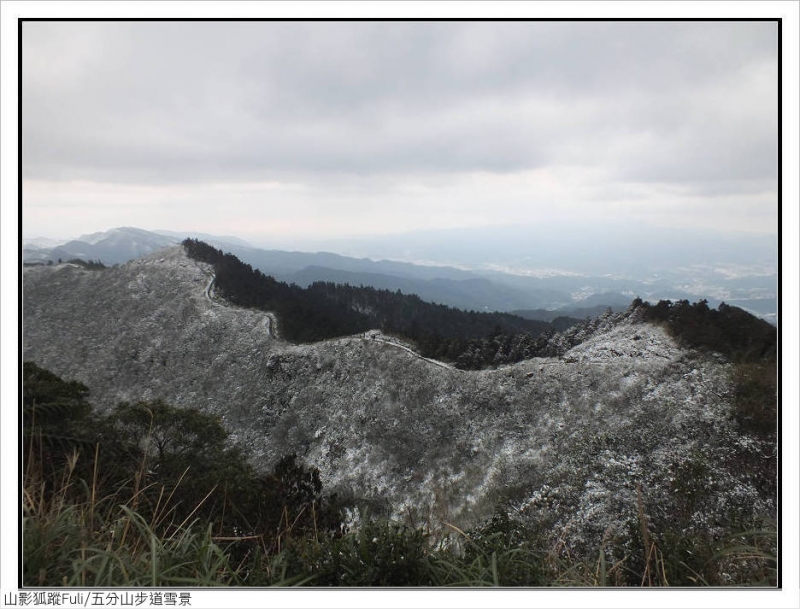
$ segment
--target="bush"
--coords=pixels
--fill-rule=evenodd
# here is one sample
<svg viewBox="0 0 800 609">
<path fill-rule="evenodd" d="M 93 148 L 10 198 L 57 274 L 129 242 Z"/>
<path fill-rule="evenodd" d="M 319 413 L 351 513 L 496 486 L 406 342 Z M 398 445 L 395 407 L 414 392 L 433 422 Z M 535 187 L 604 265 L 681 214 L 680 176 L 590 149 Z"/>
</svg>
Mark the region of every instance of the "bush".
<svg viewBox="0 0 800 609">
<path fill-rule="evenodd" d="M 366 525 L 362 530 L 339 537 L 327 535 L 316 540 L 308 537 L 293 543 L 287 547 L 283 559 L 290 575 L 308 577 L 308 584 L 316 586 L 394 586 L 431 586 L 436 584 L 431 572 L 431 560 L 427 535 L 421 530 L 385 522 L 375 522 Z"/>
<path fill-rule="evenodd" d="M 466 566 L 463 582 L 451 582 L 456 585 L 535 586 L 547 585 L 550 580 L 549 570 L 546 564 L 547 554 L 541 548 L 542 541 L 538 532 L 518 521 L 511 519 L 505 511 L 498 511 L 489 521 L 469 534 L 464 546 L 464 562 Z"/>
</svg>

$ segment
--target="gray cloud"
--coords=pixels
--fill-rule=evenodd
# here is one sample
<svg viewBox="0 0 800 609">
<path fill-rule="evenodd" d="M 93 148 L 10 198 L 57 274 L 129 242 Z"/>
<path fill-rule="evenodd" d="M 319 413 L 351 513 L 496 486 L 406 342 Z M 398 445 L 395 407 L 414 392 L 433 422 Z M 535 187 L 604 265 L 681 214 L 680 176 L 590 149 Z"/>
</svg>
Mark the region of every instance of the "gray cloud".
<svg viewBox="0 0 800 609">
<path fill-rule="evenodd" d="M 210 176 L 234 179 L 261 177 L 283 170 L 406 171 L 518 170 L 559 162 L 603 163 L 601 151 L 649 135 L 654 139 L 620 160 L 627 176 L 678 178 L 738 176 L 746 168 L 748 178 L 774 176 L 776 133 L 776 25 L 767 23 L 316 23 L 72 23 L 26 23 L 23 31 L 25 176 L 43 178 L 191 180 Z M 585 147 L 583 154 L 569 155 L 570 143 Z M 730 103 L 741 111 L 719 114 Z"/>
<path fill-rule="evenodd" d="M 308 208 L 311 196 L 347 215 L 387 220 L 374 212 L 376 199 L 421 210 L 442 205 L 442 217 L 454 222 L 460 209 L 466 226 L 494 217 L 513 223 L 527 221 L 555 204 L 573 216 L 610 206 L 655 210 L 663 217 L 676 217 L 669 207 L 684 209 L 687 196 L 699 211 L 698 197 L 743 196 L 762 218 L 775 213 L 764 201 L 777 201 L 777 28 L 773 22 L 712 22 L 26 22 L 23 27 L 23 173 L 32 205 L 45 206 L 56 190 L 43 183 L 61 182 L 62 201 L 98 200 L 99 182 L 116 185 L 117 200 L 126 200 L 120 189 L 137 187 L 135 199 L 144 202 L 147 185 L 160 188 L 158 200 L 182 200 L 188 191 L 208 205 L 203 184 L 228 184 L 225 193 L 242 192 L 245 184 L 277 182 L 283 208 Z M 426 223 L 424 212 L 417 218 L 403 218 L 405 231 Z M 620 201 L 609 201 L 606 193 L 620 193 Z"/>
</svg>

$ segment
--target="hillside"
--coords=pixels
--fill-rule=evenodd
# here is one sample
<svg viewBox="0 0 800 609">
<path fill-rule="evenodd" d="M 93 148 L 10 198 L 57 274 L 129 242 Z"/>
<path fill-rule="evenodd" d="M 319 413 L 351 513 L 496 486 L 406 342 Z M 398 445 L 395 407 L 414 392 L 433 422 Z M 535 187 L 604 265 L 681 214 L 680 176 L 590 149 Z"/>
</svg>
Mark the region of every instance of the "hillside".
<svg viewBox="0 0 800 609">
<path fill-rule="evenodd" d="M 195 239 L 187 239 L 182 244 L 190 258 L 213 265 L 214 287 L 226 301 L 239 305 L 276 313 L 281 318 L 281 337 L 294 342 L 311 342 L 363 332 L 376 328 L 411 342 L 423 357 L 442 358 L 468 369 L 479 369 L 488 365 L 510 363 L 541 354 L 551 354 L 547 340 L 556 330 L 550 323 L 502 313 L 466 311 L 424 301 L 417 295 L 346 284 L 316 282 L 305 288 L 278 281 L 241 261 L 235 256 Z"/>
<path fill-rule="evenodd" d="M 552 541 L 567 534 L 565 551 L 594 553 L 605 538 L 625 540 L 630 527 L 638 527 L 643 508 L 655 530 L 677 527 L 700 535 L 721 534 L 735 524 L 744 528 L 775 516 L 774 437 L 749 432 L 734 415 L 733 365 L 721 357 L 681 347 L 663 327 L 642 322 L 638 310 L 604 316 L 587 326 L 550 339 L 563 356 L 534 358 L 498 369 L 466 372 L 421 357 L 376 332 L 292 346 L 273 335 L 282 322 L 271 313 L 232 306 L 214 297 L 210 266 L 190 259 L 177 246 L 108 270 L 90 270 L 73 265 L 25 268 L 23 279 L 23 357 L 65 378 L 79 380 L 91 389 L 90 402 L 104 412 L 118 402 L 160 399 L 177 406 L 220 415 L 225 428 L 258 468 L 267 469 L 283 456 L 295 452 L 307 463 L 319 467 L 326 487 L 368 499 L 372 510 L 415 523 L 455 523 L 462 527 L 489 516 L 500 503 L 548 532 Z"/>
</svg>

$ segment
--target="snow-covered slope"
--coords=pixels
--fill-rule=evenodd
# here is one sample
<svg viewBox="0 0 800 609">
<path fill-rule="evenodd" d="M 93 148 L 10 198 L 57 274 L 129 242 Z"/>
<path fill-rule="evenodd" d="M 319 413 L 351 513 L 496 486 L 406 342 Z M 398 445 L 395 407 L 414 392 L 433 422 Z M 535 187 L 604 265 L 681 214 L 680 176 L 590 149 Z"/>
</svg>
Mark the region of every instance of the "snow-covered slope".
<svg viewBox="0 0 800 609">
<path fill-rule="evenodd" d="M 773 503 L 741 463 L 758 457 L 763 449 L 755 440 L 740 435 L 730 417 L 729 366 L 715 358 L 682 349 L 660 328 L 636 322 L 636 313 L 603 316 L 583 331 L 582 342 L 557 358 L 538 358 L 495 370 L 465 373 L 421 359 L 406 349 L 363 334 L 309 345 L 290 345 L 274 337 L 275 321 L 268 313 L 235 308 L 214 298 L 209 266 L 188 259 L 178 246 L 109 270 L 91 271 L 69 265 L 24 269 L 24 357 L 68 379 L 77 379 L 90 386 L 95 407 L 106 410 L 117 402 L 160 398 L 178 406 L 216 413 L 256 464 L 266 468 L 284 454 L 295 452 L 322 471 L 324 486 L 374 498 L 373 507 L 416 522 L 469 524 L 489 514 L 501 499 L 509 500 L 526 517 L 540 522 L 555 535 L 568 530 L 574 547 L 598 548 L 604 535 L 618 534 L 639 521 L 642 508 L 654 518 L 670 512 L 679 500 L 688 520 L 710 528 L 729 519 L 775 512 Z M 686 471 L 703 471 L 704 489 L 687 489 Z"/>
</svg>

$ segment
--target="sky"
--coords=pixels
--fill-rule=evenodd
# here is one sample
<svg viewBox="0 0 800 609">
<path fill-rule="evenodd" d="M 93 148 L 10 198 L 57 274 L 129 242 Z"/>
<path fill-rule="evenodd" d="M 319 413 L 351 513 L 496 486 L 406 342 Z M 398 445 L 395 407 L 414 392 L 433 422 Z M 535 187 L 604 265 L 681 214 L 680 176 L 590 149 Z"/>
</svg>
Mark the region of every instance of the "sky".
<svg viewBox="0 0 800 609">
<path fill-rule="evenodd" d="M 22 113 L 23 237 L 65 238 L 121 226 L 236 235 L 257 244 L 395 234 L 426 230 L 572 223 L 591 236 L 592 226 L 609 221 L 633 231 L 647 227 L 709 229 L 723 233 L 778 234 L 778 45 L 776 22 L 451 22 L 25 22 L 22 31 Z"/>
</svg>

